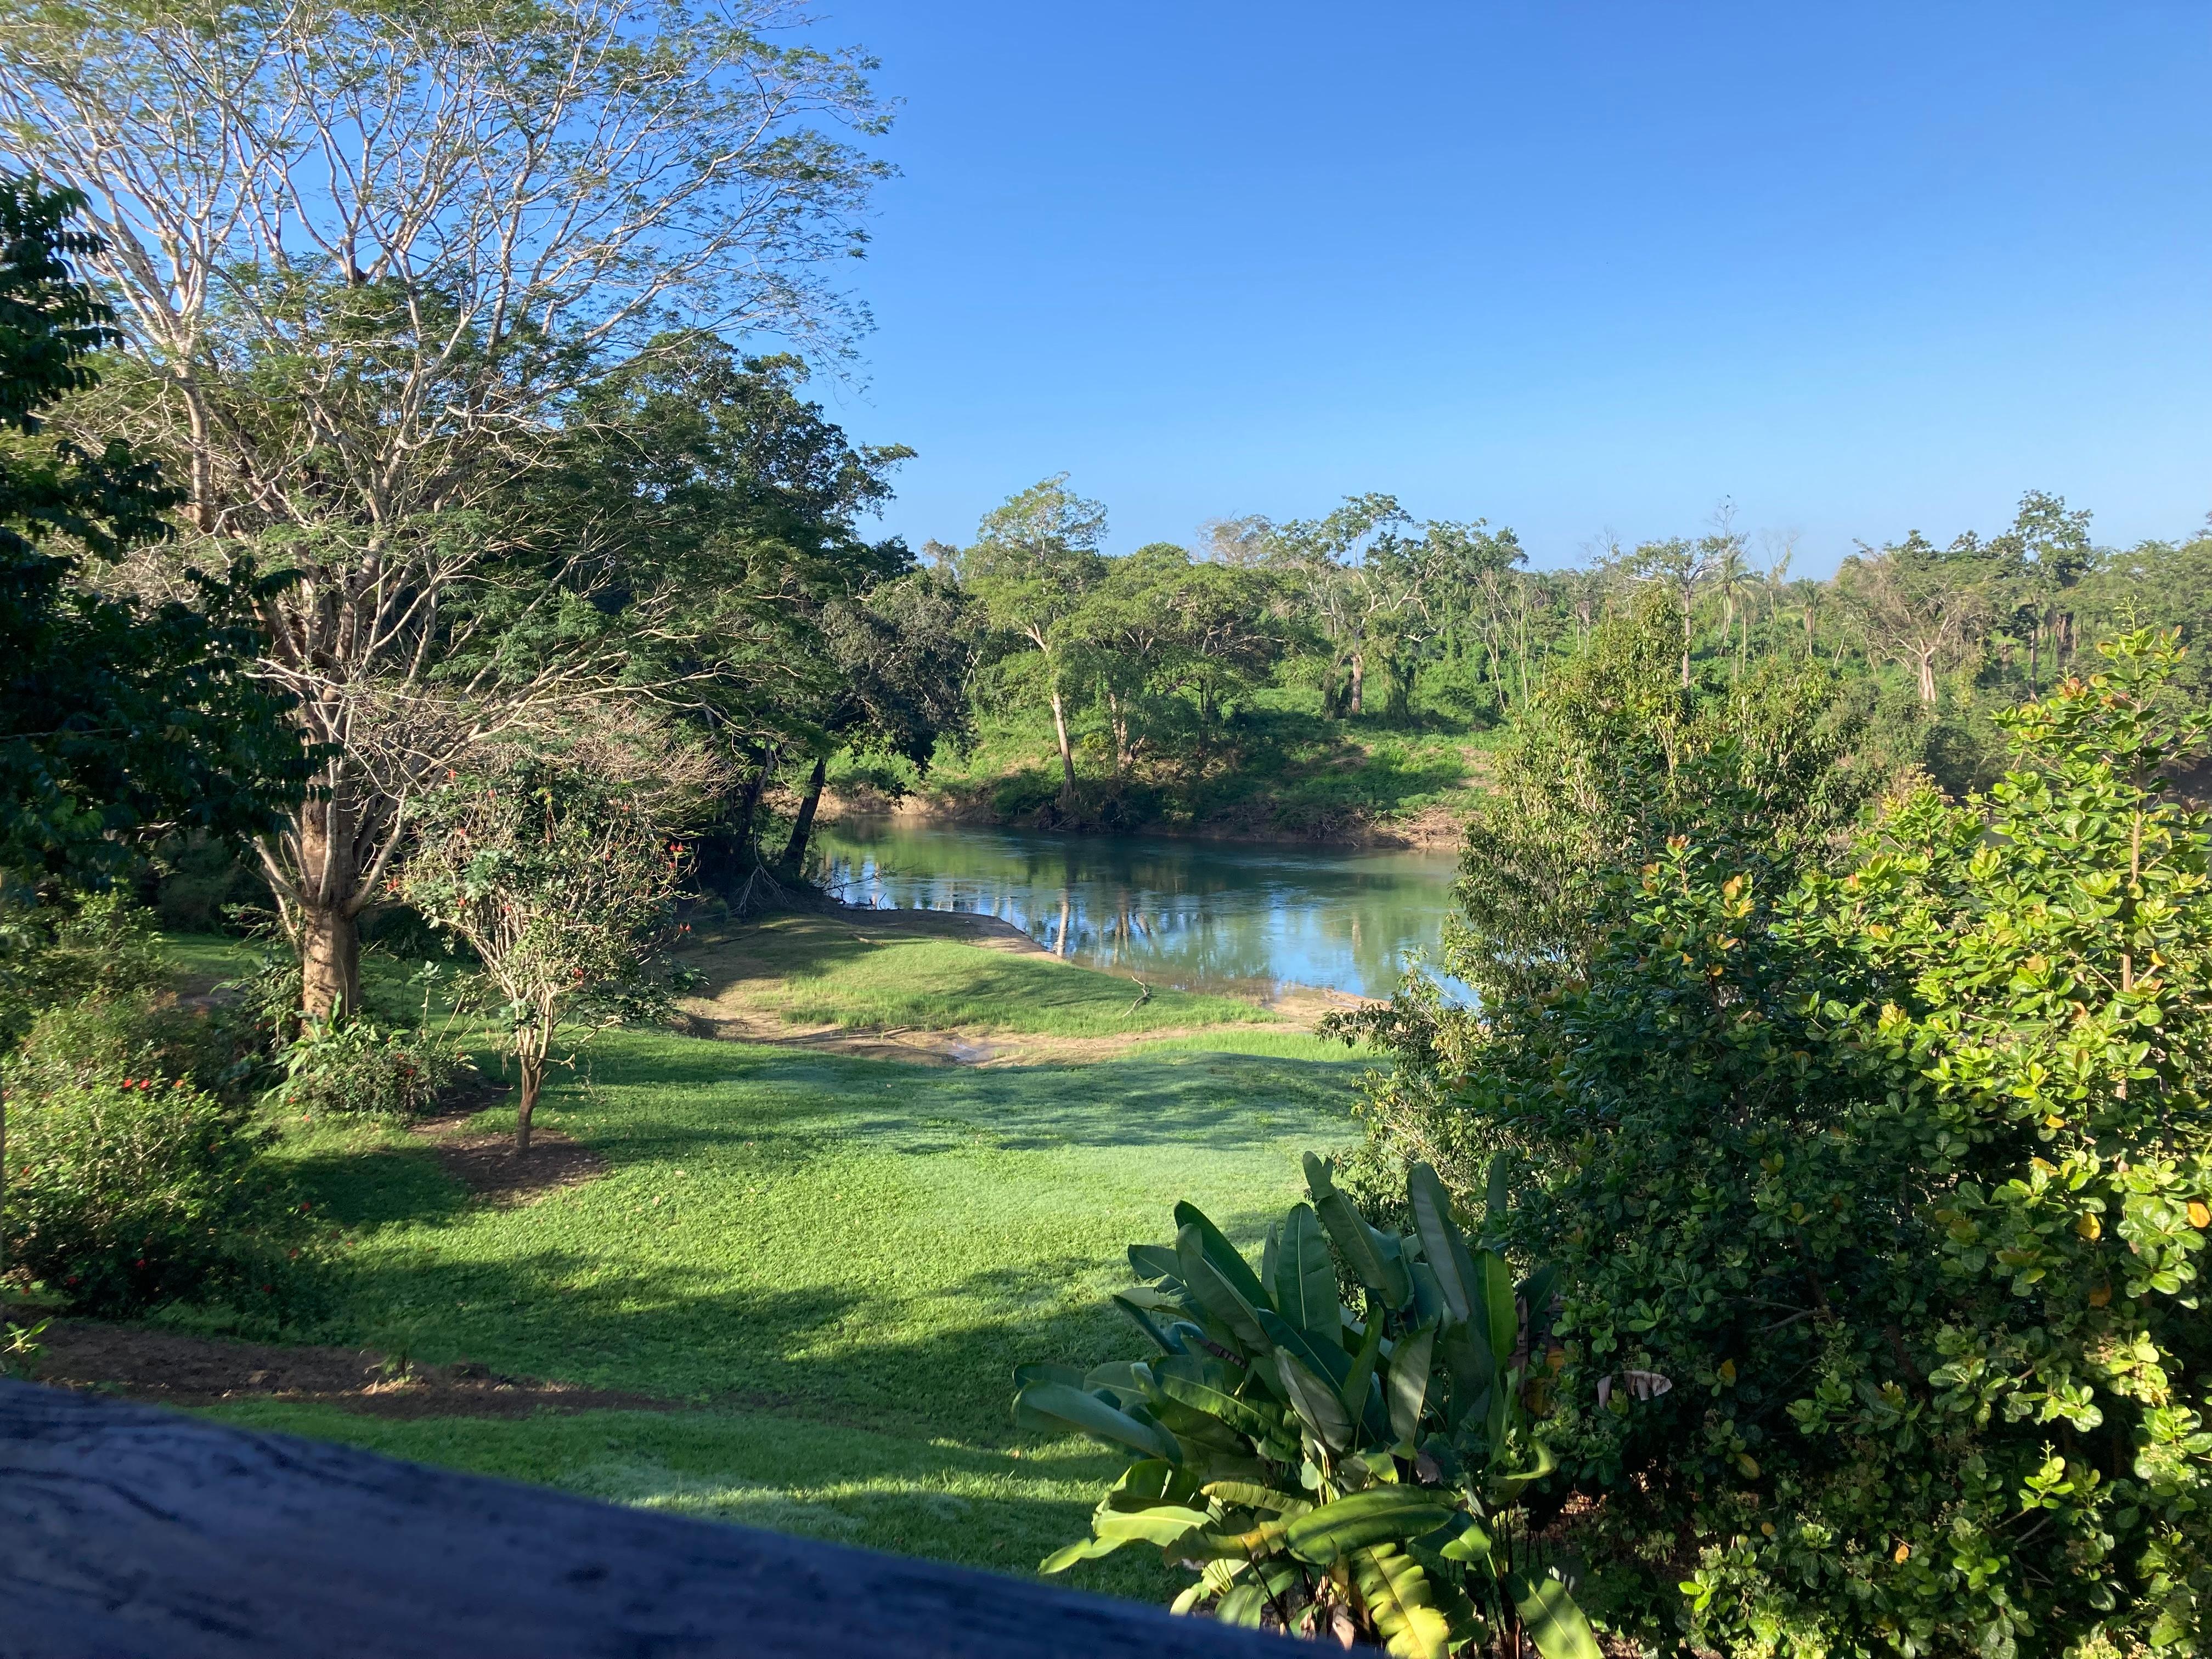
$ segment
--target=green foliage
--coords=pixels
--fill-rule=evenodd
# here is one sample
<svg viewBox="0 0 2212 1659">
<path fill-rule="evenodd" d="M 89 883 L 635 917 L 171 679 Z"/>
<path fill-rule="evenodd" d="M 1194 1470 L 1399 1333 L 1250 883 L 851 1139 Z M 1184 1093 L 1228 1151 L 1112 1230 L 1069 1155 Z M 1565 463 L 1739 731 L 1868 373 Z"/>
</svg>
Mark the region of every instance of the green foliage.
<svg viewBox="0 0 2212 1659">
<path fill-rule="evenodd" d="M 1382 1135 L 1400 1149 L 1445 1150 L 1462 1186 L 1495 1151 L 1524 1171 L 1512 1238 L 1559 1261 L 1566 1276 L 1553 1437 L 1578 1486 L 1604 1495 L 1599 1528 L 1621 1563 L 1640 1564 L 1651 1626 L 1730 1654 L 2196 1652 L 2208 1586 L 2212 1437 L 2197 1258 L 2212 1215 L 2212 1121 L 2208 1121 L 2212 961 L 2205 821 L 2162 796 L 2163 776 L 2201 741 L 2209 720 L 2172 711 L 2172 643 L 2142 633 L 2106 646 L 2107 669 L 2008 718 L 2017 762 L 1989 797 L 1952 807 L 1925 788 L 1897 798 L 1832 868 L 1814 864 L 1785 884 L 1739 858 L 1735 844 L 1679 836 L 1635 876 L 1632 906 L 1602 919 L 1582 973 L 1488 1006 L 1444 1043 L 1403 1049 L 1419 1086 L 1377 1091 Z M 1632 1386 L 1653 1374 L 1674 1380 L 1664 1395 Z"/>
<path fill-rule="evenodd" d="M 673 926 L 673 902 L 684 874 L 684 850 L 653 818 L 639 793 L 616 787 L 579 766 L 524 752 L 492 757 L 478 774 L 455 776 L 422 804 L 417 846 L 398 886 L 434 927 L 449 930 L 475 951 L 485 981 L 502 1000 L 508 1042 L 522 1073 L 517 1146 L 527 1150 L 531 1113 L 560 1033 L 657 1017 L 665 1012 L 673 984 L 653 958 Z"/>
<path fill-rule="evenodd" d="M 309 763 L 283 722 L 288 701 L 246 672 L 257 645 L 252 610 L 277 589 L 241 564 L 220 580 L 193 573 L 198 608 L 173 602 L 150 608 L 100 596 L 79 582 L 81 551 L 106 560 L 167 533 L 162 514 L 177 500 L 146 462 L 118 441 L 96 455 L 43 436 L 42 410 L 94 384 L 94 356 L 117 339 L 109 311 L 70 264 L 98 251 L 96 240 L 68 228 L 83 198 L 0 176 L 0 868 L 85 874 L 111 872 L 128 857 L 127 836 L 161 826 L 188 827 L 227 835 L 262 831 L 304 784 Z"/>
<path fill-rule="evenodd" d="M 270 1137 L 242 1109 L 188 1079 L 197 1056 L 180 1038 L 179 1017 L 140 1003 L 119 1000 L 50 1011 L 40 1017 L 0 1079 L 10 1097 L 9 1182 L 3 1225 L 9 1264 L 50 1294 L 82 1311 L 110 1316 L 134 1314 L 167 1302 L 226 1303 L 264 1318 L 301 1306 L 308 1286 L 297 1260 L 313 1237 L 307 1214 L 264 1153 Z"/>
<path fill-rule="evenodd" d="M 1544 1269 L 1516 1287 L 1501 1255 L 1468 1242 L 1432 1170 L 1416 1165 L 1407 1191 L 1417 1227 L 1410 1236 L 1376 1232 L 1336 1191 L 1328 1163 L 1306 1158 L 1310 1196 L 1270 1228 L 1257 1272 L 1195 1206 L 1177 1205 L 1175 1243 L 1129 1248 L 1139 1283 L 1114 1299 L 1158 1350 L 1150 1359 L 1080 1368 L 1034 1364 L 1016 1370 L 1018 1423 L 1079 1432 L 1139 1454 L 1098 1504 L 1090 1536 L 1045 1559 L 1048 1573 L 1141 1542 L 1199 1575 L 1174 1603 L 1177 1612 L 1206 1607 L 1224 1622 L 1377 1642 L 1402 1659 L 1528 1637 L 1544 1659 L 1596 1659 L 1595 1638 L 1561 1582 L 1544 1573 L 1522 1497 L 1554 1466 L 1524 1402 L 1549 1318 L 1555 1274 Z M 1364 1317 L 1339 1301 L 1340 1265 L 1364 1290 Z"/>
<path fill-rule="evenodd" d="M 472 1069 L 445 1035 L 424 1024 L 410 1028 L 387 1027 L 363 1016 L 338 1021 L 307 1020 L 283 1054 L 284 1076 L 270 1090 L 270 1100 L 287 1111 L 309 1115 L 362 1114 L 406 1117 L 429 1110 L 459 1077 Z"/>
</svg>

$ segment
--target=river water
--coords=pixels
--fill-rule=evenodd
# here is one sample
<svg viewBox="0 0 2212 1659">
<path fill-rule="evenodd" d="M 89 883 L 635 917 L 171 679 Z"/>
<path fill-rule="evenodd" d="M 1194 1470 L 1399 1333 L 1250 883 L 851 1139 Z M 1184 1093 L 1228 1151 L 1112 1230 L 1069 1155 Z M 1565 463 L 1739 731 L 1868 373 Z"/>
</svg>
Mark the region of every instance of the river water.
<svg viewBox="0 0 2212 1659">
<path fill-rule="evenodd" d="M 821 877 L 846 902 L 888 908 L 935 908 L 990 915 L 1019 927 L 1054 953 L 1182 989 L 1268 994 L 1297 987 L 1316 987 L 1363 998 L 1389 995 L 1413 951 L 1434 957 L 1456 866 L 1449 852 L 1378 852 L 1139 837 L 1062 836 L 888 818 L 847 818 L 817 830 Z"/>
</svg>

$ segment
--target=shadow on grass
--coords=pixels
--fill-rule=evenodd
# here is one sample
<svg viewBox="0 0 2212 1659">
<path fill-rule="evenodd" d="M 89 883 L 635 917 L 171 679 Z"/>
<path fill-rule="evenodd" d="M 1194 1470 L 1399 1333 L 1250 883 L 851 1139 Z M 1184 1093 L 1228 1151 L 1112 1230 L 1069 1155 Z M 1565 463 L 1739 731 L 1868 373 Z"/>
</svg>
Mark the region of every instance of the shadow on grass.
<svg viewBox="0 0 2212 1659">
<path fill-rule="evenodd" d="M 1351 1083 L 1369 1063 L 1179 1051 L 1089 1064 L 943 1068 L 732 1045 L 654 1043 L 635 1047 L 595 1071 L 591 1091 L 567 1091 L 555 1103 L 562 1124 L 613 1157 L 685 1154 L 696 1147 L 775 1137 L 864 1136 L 919 1157 L 983 1145 L 1014 1151 L 1061 1146 L 1129 1147 L 1200 1142 L 1223 1151 L 1270 1139 L 1302 1118 L 1342 1114 Z M 723 1109 L 713 1101 L 669 1102 L 669 1091 L 712 1091 L 737 1083 L 753 1085 Z"/>
</svg>

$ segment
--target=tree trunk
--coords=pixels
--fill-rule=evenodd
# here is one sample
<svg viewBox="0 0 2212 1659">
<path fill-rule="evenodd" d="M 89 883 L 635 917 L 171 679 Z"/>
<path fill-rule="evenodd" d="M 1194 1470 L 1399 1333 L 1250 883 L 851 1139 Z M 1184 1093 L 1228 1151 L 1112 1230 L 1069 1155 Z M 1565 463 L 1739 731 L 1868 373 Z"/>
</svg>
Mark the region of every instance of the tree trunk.
<svg viewBox="0 0 2212 1659">
<path fill-rule="evenodd" d="M 1125 780 L 1127 773 L 1127 712 L 1117 694 L 1109 688 L 1106 693 L 1115 755 L 1114 761 L 1116 782 Z"/>
<path fill-rule="evenodd" d="M 757 863 L 751 856 L 757 839 L 756 831 L 758 805 L 775 766 L 776 751 L 772 746 L 763 753 L 757 769 L 741 793 L 736 825 L 739 854 Z"/>
<path fill-rule="evenodd" d="M 1357 717 L 1364 711 L 1364 653 L 1353 653 L 1350 662 L 1351 681 L 1348 708 L 1351 714 Z"/>
<path fill-rule="evenodd" d="M 1063 807 L 1073 808 L 1076 793 L 1076 775 L 1073 763 L 1072 746 L 1066 718 L 1064 699 L 1060 690 L 1056 688 L 1051 693 L 1050 701 L 1063 775 L 1060 799 Z"/>
<path fill-rule="evenodd" d="M 360 968 L 356 897 L 361 877 L 356 863 L 355 816 L 342 793 L 324 799 L 307 801 L 299 810 L 298 942 L 302 968 L 302 1012 L 307 1018 L 325 1021 L 351 1016 L 360 1009 Z"/>
<path fill-rule="evenodd" d="M 1936 701 L 1936 690 L 1933 669 L 1934 653 L 1931 650 L 1920 653 L 1917 664 L 1919 696 L 1923 704 L 1932 706 Z"/>
<path fill-rule="evenodd" d="M 799 811 L 782 856 L 782 864 L 795 874 L 800 870 L 826 779 L 826 757 L 817 757 L 814 763 Z"/>
<path fill-rule="evenodd" d="M 530 1150 L 533 1115 L 542 1087 L 544 1062 L 543 1055 L 523 1054 L 520 1058 L 520 1092 L 516 1117 L 515 1152 L 518 1156 L 526 1154 Z"/>
<path fill-rule="evenodd" d="M 308 1018 L 325 1022 L 358 1013 L 361 1006 L 360 946 L 357 920 L 341 904 L 303 904 L 300 916 L 303 1012 Z"/>
</svg>

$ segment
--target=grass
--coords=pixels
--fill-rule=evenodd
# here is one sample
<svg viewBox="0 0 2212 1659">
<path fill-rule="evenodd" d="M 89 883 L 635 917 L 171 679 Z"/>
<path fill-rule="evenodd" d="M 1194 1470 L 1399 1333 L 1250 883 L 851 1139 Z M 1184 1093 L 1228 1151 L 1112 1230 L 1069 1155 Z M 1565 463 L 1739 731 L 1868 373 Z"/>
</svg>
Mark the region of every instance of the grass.
<svg viewBox="0 0 2212 1659">
<path fill-rule="evenodd" d="M 905 1028 L 1076 1037 L 1122 1036 L 1155 1030 L 1273 1021 L 1268 1012 L 1232 999 L 1157 988 L 1142 996 L 1128 979 L 1066 963 L 1045 955 L 926 936 L 933 918 L 884 918 L 834 913 L 781 916 L 706 945 L 695 957 L 708 978 L 709 997 L 717 1006 L 742 1006 L 776 1015 L 787 1023 L 855 1029 Z"/>
<path fill-rule="evenodd" d="M 590 1051 L 589 1073 L 550 1091 L 538 1120 L 593 1146 L 610 1165 L 602 1179 L 517 1209 L 473 1201 L 420 1142 L 392 1127 L 343 1122 L 290 1125 L 280 1153 L 349 1237 L 330 1337 L 430 1363 L 469 1359 L 503 1370 L 657 1395 L 683 1409 L 396 1422 L 265 1401 L 222 1408 L 224 1417 L 611 1498 L 1018 1571 L 1078 1534 L 1117 1460 L 1084 1442 L 1037 1444 L 1010 1425 L 1010 1369 L 1029 1360 L 1093 1362 L 1142 1348 L 1105 1299 L 1126 1281 L 1126 1243 L 1168 1237 L 1173 1202 L 1189 1197 L 1248 1244 L 1298 1189 L 1297 1153 L 1349 1140 L 1349 1085 L 1361 1062 L 1304 1034 L 1250 1027 L 1147 1042 L 1095 1064 L 945 1068 L 641 1032 L 612 1033 Z M 1003 1008 L 1006 967 L 1031 965 L 1053 986 L 1109 977 L 945 941 L 930 941 L 931 1005 L 971 1025 Z M 1155 1556 L 1134 1550 L 1081 1570 L 1087 1586 L 1157 1598 L 1167 1579 Z M 869 958 L 833 1005 L 846 1010 L 898 991 Z M 1037 1018 L 1082 1021 L 1080 1000 Z"/>
<path fill-rule="evenodd" d="M 1167 744 L 1118 793 L 1107 787 L 1112 769 L 1102 723 L 1077 721 L 1078 769 L 1093 800 L 1083 812 L 1113 828 L 1206 826 L 1238 833 L 1328 836 L 1409 819 L 1437 808 L 1461 809 L 1484 774 L 1495 734 L 1441 714 L 1431 714 L 1418 727 L 1372 714 L 1342 720 L 1324 719 L 1310 688 L 1284 688 L 1263 693 L 1205 750 Z M 866 766 L 847 762 L 835 779 L 840 787 L 900 786 L 1006 823 L 1026 822 L 1051 809 L 1060 775 L 1050 724 L 1034 710 L 1009 709 L 983 718 L 975 741 L 963 753 L 939 755 L 926 777 L 908 771 L 879 778 Z"/>
</svg>

